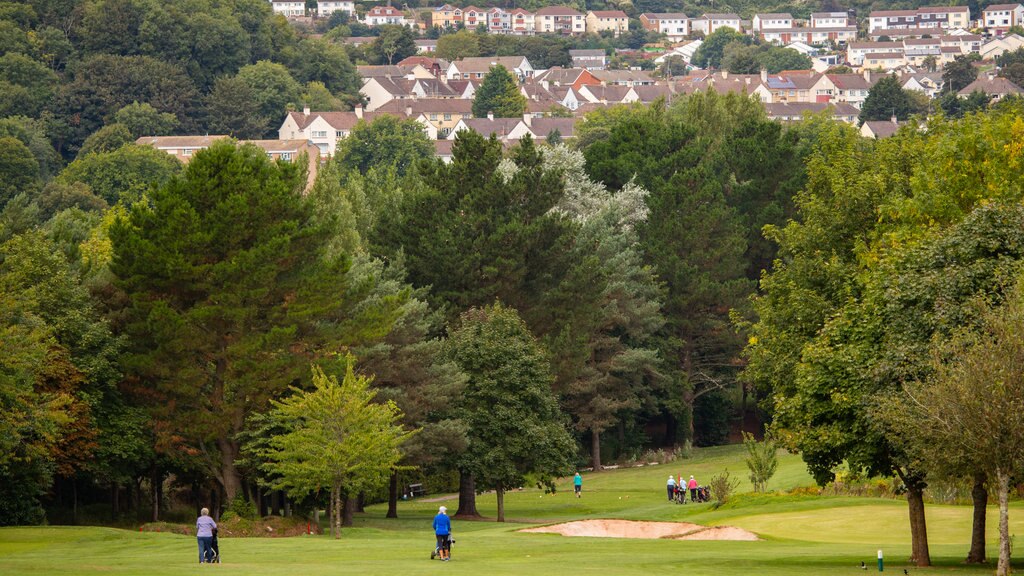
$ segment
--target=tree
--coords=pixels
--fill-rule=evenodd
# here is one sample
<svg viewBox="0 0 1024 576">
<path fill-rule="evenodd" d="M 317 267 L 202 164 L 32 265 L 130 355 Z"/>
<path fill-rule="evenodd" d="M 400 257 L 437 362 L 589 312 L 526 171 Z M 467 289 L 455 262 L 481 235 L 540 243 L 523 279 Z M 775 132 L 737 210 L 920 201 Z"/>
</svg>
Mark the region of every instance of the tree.
<svg viewBox="0 0 1024 576">
<path fill-rule="evenodd" d="M 752 434 L 743 431 L 743 442 L 748 454 L 746 464 L 750 472 L 750 479 L 755 492 L 765 492 L 767 483 L 774 474 L 777 468 L 777 455 L 778 445 L 771 439 L 767 438 L 762 442 L 758 442 Z"/>
<path fill-rule="evenodd" d="M 214 474 L 230 502 L 241 491 L 241 478 L 236 461 L 240 446 L 237 438 L 249 415 L 265 410 L 291 386 L 300 381 L 310 361 L 317 361 L 329 371 L 338 367 L 337 349 L 373 341 L 387 333 L 406 295 L 363 302 L 361 294 L 366 287 L 349 284 L 347 257 L 328 253 L 332 219 L 315 215 L 313 202 L 304 196 L 305 178 L 302 164 L 273 162 L 256 146 L 236 147 L 231 141 L 220 141 L 194 156 L 183 176 L 149 192 L 148 204 L 137 203 L 109 229 L 113 248 L 112 271 L 128 302 L 123 312 L 131 348 L 124 361 L 132 383 L 144 386 L 160 447 L 165 453 L 195 455 L 195 465 Z"/>
<path fill-rule="evenodd" d="M 478 35 L 466 30 L 461 30 L 453 34 L 447 34 L 443 35 L 438 39 L 436 52 L 438 57 L 451 61 L 455 61 L 463 58 L 481 56 L 480 45 Z"/>
<path fill-rule="evenodd" d="M 962 55 L 954 58 L 953 62 L 950 62 L 945 65 L 942 76 L 944 84 L 944 90 L 956 93 L 965 88 L 977 79 L 978 71 L 974 64 L 978 58 Z"/>
<path fill-rule="evenodd" d="M 415 432 L 405 430 L 399 422 L 403 414 L 393 402 L 374 403 L 376 392 L 370 388 L 370 378 L 356 375 L 353 370 L 354 358 L 350 356 L 344 378 L 340 385 L 336 377 L 327 375 L 318 367 L 313 368 L 312 389 L 305 392 L 296 390 L 294 395 L 276 403 L 272 416 L 287 432 L 270 438 L 268 449 L 261 454 L 267 461 L 262 470 L 276 478 L 271 485 L 274 489 L 283 489 L 294 497 L 303 497 L 327 486 L 331 487 L 330 501 L 331 535 L 336 538 L 340 537 L 341 519 L 341 501 L 344 493 L 354 496 L 360 492 L 382 486 L 401 457 L 400 447 Z"/>
<path fill-rule="evenodd" d="M 523 485 L 528 473 L 552 490 L 552 478 L 570 473 L 575 453 L 575 445 L 550 387 L 553 379 L 545 353 L 515 311 L 498 303 L 485 308 L 474 308 L 462 314 L 458 327 L 453 328 L 446 346 L 448 357 L 457 364 L 467 377 L 466 387 L 458 404 L 458 410 L 467 426 L 468 445 L 458 462 L 461 468 L 472 472 L 478 484 L 497 491 L 497 521 L 505 522 L 504 491 Z"/>
<path fill-rule="evenodd" d="M 923 111 L 915 105 L 915 101 L 908 92 L 901 87 L 896 76 L 888 75 L 878 81 L 870 90 L 861 110 L 859 119 L 862 124 L 867 121 L 887 120 L 894 116 L 899 120 L 907 120 L 914 114 Z"/>
<path fill-rule="evenodd" d="M 434 153 L 433 145 L 424 133 L 422 125 L 414 120 L 402 120 L 392 115 L 383 115 L 370 122 L 362 121 L 355 126 L 348 137 L 340 141 L 333 160 L 343 172 L 355 170 L 365 175 L 372 167 L 392 167 L 400 178 L 412 170 L 420 161 L 431 158 Z"/>
<path fill-rule="evenodd" d="M 728 27 L 722 27 L 706 37 L 701 45 L 694 54 L 691 64 L 701 68 L 720 68 L 726 46 L 736 41 L 742 45 L 752 45 L 752 38 Z"/>
<path fill-rule="evenodd" d="M 99 152 L 91 153 L 77 159 L 66 167 L 56 180 L 66 184 L 80 182 L 88 185 L 94 194 L 109 204 L 114 204 L 123 198 L 133 201 L 139 199 L 152 188 L 161 186 L 182 170 L 181 164 L 176 159 L 165 153 L 148 146 L 128 144 L 109 152 Z"/>
<path fill-rule="evenodd" d="M 0 136 L 10 136 L 18 139 L 30 149 L 38 164 L 39 176 L 45 180 L 50 179 L 60 168 L 62 163 L 60 157 L 54 149 L 47 135 L 46 127 L 43 120 L 32 119 L 22 116 L 14 116 L 0 119 Z"/>
<path fill-rule="evenodd" d="M 297 81 L 301 83 L 318 82 L 324 85 L 330 92 L 357 96 L 361 83 L 359 75 L 342 46 L 320 39 L 304 39 L 299 44 L 293 61 L 290 67 Z"/>
<path fill-rule="evenodd" d="M 89 136 L 83 143 L 76 157 L 83 158 L 91 154 L 112 152 L 127 144 L 133 143 L 134 139 L 128 127 L 119 123 L 115 123 L 104 126 Z"/>
<path fill-rule="evenodd" d="M 114 121 L 128 128 L 133 138 L 138 138 L 144 136 L 161 136 L 170 135 L 177 127 L 178 121 L 174 114 L 164 112 L 160 112 L 147 103 L 140 103 L 136 101 L 118 110 L 114 116 Z"/>
<path fill-rule="evenodd" d="M 310 81 L 306 86 L 302 98 L 304 106 L 308 106 L 311 110 L 322 111 L 343 111 L 348 108 L 343 101 L 331 93 L 323 83 L 316 81 Z"/>
<path fill-rule="evenodd" d="M 24 115 L 36 118 L 42 110 L 49 105 L 58 82 L 57 75 L 44 65 L 23 54 L 9 52 L 0 56 L 0 116 Z"/>
<path fill-rule="evenodd" d="M 1019 433 L 1024 429 L 1021 407 L 1024 402 L 1024 374 L 1021 369 L 1024 358 L 1024 291 L 1019 283 L 1008 295 L 1003 306 L 982 305 L 981 333 L 961 333 L 935 351 L 932 357 L 933 376 L 921 383 L 909 385 L 890 416 L 913 430 L 917 438 L 914 444 L 928 462 L 938 463 L 934 449 L 940 446 L 982 470 L 995 481 L 999 504 L 999 549 L 997 575 L 1010 574 L 1009 492 L 1012 473 L 1024 465 L 1024 443 Z"/>
<path fill-rule="evenodd" d="M 400 25 L 379 25 L 379 36 L 372 42 L 368 48 L 368 52 L 374 55 L 379 63 L 391 65 L 417 53 L 417 49 L 412 31 L 408 27 Z"/>
<path fill-rule="evenodd" d="M 769 46 L 759 54 L 758 60 L 762 67 L 766 69 L 769 74 L 776 74 L 784 70 L 811 70 L 812 62 L 810 58 L 792 49 L 783 47 Z"/>
<path fill-rule="evenodd" d="M 263 133 L 268 133 L 270 127 L 275 126 L 286 114 L 289 106 L 295 107 L 300 101 L 302 90 L 300 85 L 292 77 L 289 72 L 283 65 L 267 61 L 262 61 L 246 66 L 240 69 L 236 77 L 247 85 L 251 93 L 256 106 L 258 115 L 267 119 L 271 124 Z"/>
<path fill-rule="evenodd" d="M 0 209 L 21 192 L 31 192 L 36 184 L 39 173 L 39 167 L 31 151 L 22 141 L 10 136 L 0 137 Z"/>
<path fill-rule="evenodd" d="M 272 118 L 277 117 L 262 114 L 261 107 L 255 91 L 246 80 L 238 77 L 223 77 L 217 79 L 210 94 L 206 100 L 206 114 L 207 126 L 212 133 L 225 134 L 240 139 L 260 139 L 272 129 Z"/>
<path fill-rule="evenodd" d="M 721 62 L 721 67 L 731 73 L 740 74 L 757 74 L 762 67 L 759 61 L 760 50 L 758 46 L 754 46 L 741 41 L 732 41 L 724 47 Z"/>
<path fill-rule="evenodd" d="M 472 107 L 473 115 L 478 118 L 486 118 L 490 113 L 496 118 L 510 118 L 521 117 L 526 110 L 526 98 L 519 91 L 518 83 L 513 75 L 503 66 L 499 64 L 491 68 L 476 91 Z"/>
</svg>

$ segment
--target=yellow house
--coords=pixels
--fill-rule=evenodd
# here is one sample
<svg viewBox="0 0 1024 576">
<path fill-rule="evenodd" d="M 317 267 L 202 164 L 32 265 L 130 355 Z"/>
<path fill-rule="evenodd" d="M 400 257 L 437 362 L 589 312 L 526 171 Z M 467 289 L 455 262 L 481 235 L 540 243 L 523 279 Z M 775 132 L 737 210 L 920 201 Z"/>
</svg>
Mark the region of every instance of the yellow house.
<svg viewBox="0 0 1024 576">
<path fill-rule="evenodd" d="M 431 17 L 431 25 L 443 28 L 456 28 L 459 24 L 463 22 L 463 12 L 461 8 L 451 6 L 449 3 L 432 10 Z"/>
<path fill-rule="evenodd" d="M 616 37 L 628 30 L 628 17 L 623 11 L 617 10 L 612 10 L 608 11 L 591 11 L 587 13 L 586 20 L 586 31 L 589 33 L 597 34 L 603 31 L 612 31 Z"/>
</svg>

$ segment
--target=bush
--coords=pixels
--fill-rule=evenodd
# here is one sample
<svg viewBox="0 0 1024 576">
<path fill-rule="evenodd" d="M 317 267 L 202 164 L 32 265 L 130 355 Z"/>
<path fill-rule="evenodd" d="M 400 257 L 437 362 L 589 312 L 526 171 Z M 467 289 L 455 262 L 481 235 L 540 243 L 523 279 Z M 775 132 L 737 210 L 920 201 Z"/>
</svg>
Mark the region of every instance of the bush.
<svg viewBox="0 0 1024 576">
<path fill-rule="evenodd" d="M 236 517 L 251 520 L 258 519 L 259 517 L 255 504 L 246 500 L 243 495 L 237 495 L 229 504 L 223 515 L 221 516 L 222 520 L 229 519 Z"/>
<path fill-rule="evenodd" d="M 746 464 L 750 472 L 750 479 L 756 492 L 765 492 L 767 481 L 775 474 L 777 467 L 777 445 L 773 440 L 766 438 L 764 442 L 757 442 L 753 435 L 747 432 L 743 432 L 743 441 L 748 453 Z"/>
<path fill-rule="evenodd" d="M 711 496 L 714 500 L 713 508 L 717 508 L 726 503 L 739 484 L 739 480 L 731 479 L 727 468 L 724 472 L 713 477 L 710 481 L 709 485 L 711 492 Z"/>
</svg>

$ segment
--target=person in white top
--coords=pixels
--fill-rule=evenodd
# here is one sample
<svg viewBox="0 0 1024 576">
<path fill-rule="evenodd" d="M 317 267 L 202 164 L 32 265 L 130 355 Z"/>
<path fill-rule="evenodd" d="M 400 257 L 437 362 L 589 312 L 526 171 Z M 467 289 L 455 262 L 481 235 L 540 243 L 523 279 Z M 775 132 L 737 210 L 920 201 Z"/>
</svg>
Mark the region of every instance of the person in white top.
<svg viewBox="0 0 1024 576">
<path fill-rule="evenodd" d="M 674 477 L 670 475 L 667 482 L 667 490 L 668 500 L 671 502 L 673 499 L 676 483 Z"/>
</svg>

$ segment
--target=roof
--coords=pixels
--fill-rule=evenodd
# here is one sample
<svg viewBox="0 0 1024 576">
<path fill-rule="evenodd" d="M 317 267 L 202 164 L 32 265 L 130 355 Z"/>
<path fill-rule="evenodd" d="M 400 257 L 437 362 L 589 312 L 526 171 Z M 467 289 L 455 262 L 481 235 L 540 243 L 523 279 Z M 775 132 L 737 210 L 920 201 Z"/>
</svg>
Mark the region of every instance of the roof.
<svg viewBox="0 0 1024 576">
<path fill-rule="evenodd" d="M 869 13 L 869 18 L 883 17 L 898 16 L 914 16 L 918 13 L 916 10 L 882 10 L 880 11 L 873 11 Z"/>
<path fill-rule="evenodd" d="M 311 145 L 307 139 L 288 139 L 286 140 L 245 140 L 240 142 L 246 144 L 252 144 L 264 150 L 269 153 L 290 152 L 294 152 Z"/>
<path fill-rule="evenodd" d="M 632 70 L 592 70 L 591 73 L 602 82 L 608 83 L 629 82 L 638 82 L 653 83 L 654 80 L 648 72 L 640 70 L 636 71 Z"/>
<path fill-rule="evenodd" d="M 134 144 L 150 146 L 160 149 L 175 148 L 205 148 L 210 146 L 214 141 L 230 137 L 226 135 L 206 135 L 204 136 L 144 136 L 137 139 Z"/>
<path fill-rule="evenodd" d="M 361 77 L 366 78 L 395 77 L 404 77 L 407 73 L 406 69 L 397 65 L 381 65 L 377 66 L 363 65 L 357 65 L 357 71 Z"/>
<path fill-rule="evenodd" d="M 553 84 L 559 84 L 566 85 L 575 83 L 587 70 L 582 68 L 569 68 L 553 67 L 534 78 L 539 81 L 546 81 Z"/>
<path fill-rule="evenodd" d="M 732 20 L 740 20 L 740 18 L 737 14 L 733 13 L 706 13 L 702 16 L 707 19 Z"/>
<path fill-rule="evenodd" d="M 546 138 L 553 130 L 557 129 L 563 138 L 571 138 L 575 137 L 575 126 L 578 120 L 577 118 L 536 118 L 531 120 L 530 127 L 531 131 L 539 138 Z"/>
<path fill-rule="evenodd" d="M 848 18 L 849 14 L 846 12 L 816 12 L 811 14 L 811 18 Z"/>
<path fill-rule="evenodd" d="M 995 4 L 987 7 L 982 11 L 1005 10 L 1014 10 L 1022 6 L 1019 2 L 1014 4 Z"/>
<path fill-rule="evenodd" d="M 680 12 L 676 13 L 645 13 L 640 16 L 645 17 L 649 20 L 672 19 L 679 19 L 688 20 L 689 18 L 685 13 Z"/>
<path fill-rule="evenodd" d="M 958 92 L 959 96 L 967 96 L 976 91 L 980 91 L 992 95 L 1020 94 L 1024 94 L 1024 90 L 1006 78 L 996 77 L 991 79 L 987 78 L 976 80 Z"/>
<path fill-rule="evenodd" d="M 761 19 L 772 18 L 792 19 L 792 15 L 789 13 L 765 13 L 761 14 L 755 14 L 755 16 Z"/>
<path fill-rule="evenodd" d="M 900 124 L 890 121 L 883 120 L 881 121 L 866 121 L 864 124 L 876 138 L 886 138 L 895 134 L 900 127 Z"/>
<path fill-rule="evenodd" d="M 969 7 L 965 6 L 931 6 L 929 7 L 919 7 L 917 10 L 918 13 L 937 13 L 960 12 L 969 12 Z"/>
<path fill-rule="evenodd" d="M 860 90 L 869 89 L 877 82 L 877 76 L 874 81 L 867 80 L 862 74 L 854 74 L 827 74 L 826 76 L 837 88 L 849 90 L 854 89 Z"/>
<path fill-rule="evenodd" d="M 843 102 L 832 102 L 828 103 L 810 102 L 793 102 L 791 103 L 765 103 L 764 106 L 769 117 L 790 116 L 800 116 L 806 113 L 819 113 L 826 110 L 830 110 L 833 116 L 859 116 L 860 112 L 857 108 L 850 104 Z"/>
<path fill-rule="evenodd" d="M 646 103 L 651 103 L 661 97 L 670 98 L 673 92 L 668 85 L 660 84 L 662 85 L 637 86 L 633 88 L 640 101 Z"/>
<path fill-rule="evenodd" d="M 594 10 L 589 12 L 599 18 L 620 18 L 625 19 L 629 17 L 622 10 L 598 11 Z"/>
<path fill-rule="evenodd" d="M 936 38 L 920 39 L 911 39 L 910 38 L 903 40 L 903 45 L 920 46 L 924 45 L 929 46 L 937 46 L 941 44 L 941 40 Z"/>
<path fill-rule="evenodd" d="M 486 136 L 496 134 L 500 137 L 506 136 L 521 123 L 523 123 L 522 117 L 517 117 L 513 118 L 477 118 L 463 119 L 461 122 L 474 131 Z"/>
<path fill-rule="evenodd" d="M 563 6 L 549 6 L 540 9 L 534 14 L 537 16 L 582 16 L 583 14 L 571 8 Z"/>
<path fill-rule="evenodd" d="M 336 130 L 350 130 L 354 127 L 362 120 L 369 122 L 382 113 L 376 111 L 363 113 L 363 118 L 359 118 L 355 112 L 348 111 L 348 112 L 335 111 L 327 112 L 312 112 L 308 115 L 301 112 L 294 112 L 289 112 L 288 116 L 294 119 L 298 125 L 300 129 L 304 129 L 318 118 L 322 118 L 327 124 Z"/>
<path fill-rule="evenodd" d="M 865 59 L 903 59 L 906 55 L 902 52 L 876 52 L 869 54 L 865 55 Z"/>
<path fill-rule="evenodd" d="M 445 113 L 468 115 L 472 114 L 472 107 L 473 101 L 468 99 L 442 98 L 422 98 L 418 99 L 391 100 L 375 110 L 376 113 L 390 113 L 402 116 L 410 115 L 415 117 L 420 114 Z"/>
<path fill-rule="evenodd" d="M 570 57 L 606 57 L 606 52 L 602 49 L 577 49 L 573 50 L 569 50 Z"/>
<path fill-rule="evenodd" d="M 897 42 L 851 42 L 847 45 L 851 49 L 873 49 L 886 50 L 902 48 L 904 42 L 901 41 Z"/>
<path fill-rule="evenodd" d="M 467 57 L 452 63 L 452 65 L 456 66 L 458 71 L 463 73 L 476 72 L 486 73 L 494 66 L 501 65 L 510 71 L 520 67 L 524 62 L 528 62 L 524 56 L 496 56 L 492 57 Z"/>
</svg>

